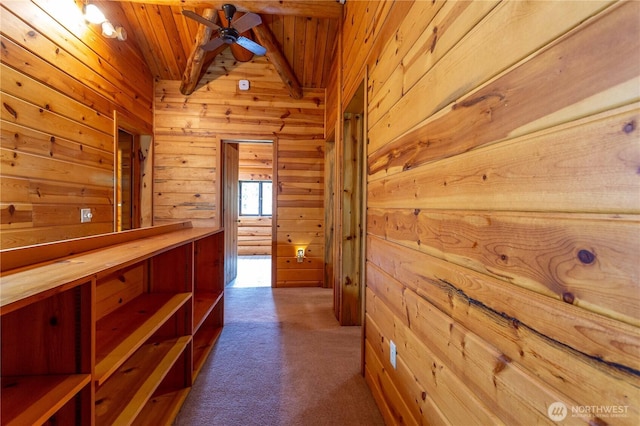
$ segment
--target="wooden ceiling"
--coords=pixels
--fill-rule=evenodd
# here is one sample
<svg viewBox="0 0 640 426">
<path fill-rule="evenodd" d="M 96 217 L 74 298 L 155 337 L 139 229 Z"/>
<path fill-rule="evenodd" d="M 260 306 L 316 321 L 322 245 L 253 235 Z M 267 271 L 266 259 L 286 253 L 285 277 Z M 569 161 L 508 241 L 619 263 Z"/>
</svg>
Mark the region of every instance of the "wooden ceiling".
<svg viewBox="0 0 640 426">
<path fill-rule="evenodd" d="M 274 45 L 268 47 L 266 56 L 278 70 L 286 84 L 288 79 L 298 80 L 290 83 L 309 88 L 322 88 L 326 87 L 336 42 L 343 6 L 334 0 L 301 0 L 297 1 L 275 0 L 241 1 L 163 0 L 134 0 L 130 1 L 95 1 L 102 9 L 109 20 L 116 25 L 122 25 L 128 32 L 129 42 L 136 43 L 155 80 L 186 80 L 185 70 L 196 64 L 201 76 L 218 52 L 196 51 L 202 40 L 205 27 L 181 14 L 183 10 L 190 10 L 202 15 L 208 14 L 216 20 L 215 11 L 220 9 L 224 3 L 230 3 L 237 7 L 239 17 L 242 12 L 258 13 L 262 19 L 261 28 L 252 29 L 254 40 L 264 45 L 265 31 Z M 291 75 L 285 76 L 279 66 L 290 67 Z M 200 54 L 200 65 L 196 53 Z M 291 96 L 296 97 L 294 88 Z"/>
</svg>

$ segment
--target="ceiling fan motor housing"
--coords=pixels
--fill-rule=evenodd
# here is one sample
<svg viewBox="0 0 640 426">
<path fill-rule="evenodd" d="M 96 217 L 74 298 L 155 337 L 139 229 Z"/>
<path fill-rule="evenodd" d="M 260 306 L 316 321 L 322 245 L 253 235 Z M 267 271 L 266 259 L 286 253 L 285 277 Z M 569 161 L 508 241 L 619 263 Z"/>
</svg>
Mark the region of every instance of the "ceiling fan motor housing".
<svg viewBox="0 0 640 426">
<path fill-rule="evenodd" d="M 218 29 L 220 38 L 227 44 L 231 44 L 236 42 L 239 36 L 239 34 L 237 30 L 233 28 L 229 27 L 227 28 L 222 28 Z"/>
<path fill-rule="evenodd" d="M 224 13 L 227 20 L 227 27 L 219 29 L 219 35 L 222 40 L 227 44 L 232 44 L 237 42 L 239 35 L 238 31 L 231 27 L 232 20 L 236 10 L 235 6 L 229 4 L 225 4 L 221 7 Z"/>
</svg>

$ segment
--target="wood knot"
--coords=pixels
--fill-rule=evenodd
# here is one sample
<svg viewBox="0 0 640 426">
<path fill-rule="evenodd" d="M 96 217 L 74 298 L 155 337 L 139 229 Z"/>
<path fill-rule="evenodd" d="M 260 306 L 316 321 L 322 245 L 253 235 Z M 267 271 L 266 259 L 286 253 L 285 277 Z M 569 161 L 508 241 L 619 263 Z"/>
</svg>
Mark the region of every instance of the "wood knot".
<svg viewBox="0 0 640 426">
<path fill-rule="evenodd" d="M 58 318 L 55 316 L 54 316 L 50 318 L 49 323 L 52 326 L 57 326 L 58 324 Z"/>
<path fill-rule="evenodd" d="M 8 211 L 11 216 L 13 216 L 16 210 L 15 206 L 12 204 L 8 206 Z"/>
<path fill-rule="evenodd" d="M 7 103 L 3 103 L 4 108 L 5 108 L 10 115 L 15 119 L 17 119 L 17 111 L 8 104 Z"/>
<path fill-rule="evenodd" d="M 608 424 L 607 422 L 602 419 L 598 417 L 593 417 L 593 418 L 589 420 L 589 425 L 592 426 L 607 426 Z"/>
<path fill-rule="evenodd" d="M 564 302 L 569 304 L 573 304 L 575 299 L 575 296 L 570 292 L 564 292 L 562 296 Z"/>
<path fill-rule="evenodd" d="M 633 120 L 624 124 L 623 129 L 624 133 L 628 134 L 633 132 L 636 128 L 636 124 L 635 120 Z"/>
<path fill-rule="evenodd" d="M 593 253 L 585 249 L 583 249 L 578 252 L 578 259 L 584 264 L 590 264 L 594 262 L 596 257 Z"/>
<path fill-rule="evenodd" d="M 506 367 L 511 361 L 512 360 L 505 355 L 501 355 L 498 359 L 493 371 L 494 374 L 497 374 L 504 370 Z"/>
</svg>

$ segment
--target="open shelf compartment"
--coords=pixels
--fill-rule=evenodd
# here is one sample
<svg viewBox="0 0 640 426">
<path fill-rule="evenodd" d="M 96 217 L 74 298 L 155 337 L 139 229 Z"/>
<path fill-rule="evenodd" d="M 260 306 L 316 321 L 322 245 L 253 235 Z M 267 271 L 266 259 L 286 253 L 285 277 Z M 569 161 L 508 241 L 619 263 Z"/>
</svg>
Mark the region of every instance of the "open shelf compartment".
<svg viewBox="0 0 640 426">
<path fill-rule="evenodd" d="M 191 293 L 180 293 L 176 294 L 164 293 L 142 294 L 132 301 L 98 321 L 97 325 L 95 378 L 98 385 L 103 384 L 110 376 L 117 369 L 150 337 L 175 313 L 190 299 Z"/>
<path fill-rule="evenodd" d="M 86 374 L 70 375 L 25 376 L 11 377 L 3 377 L 1 386 L 2 400 L 1 419 L 3 424 L 25 425 L 30 424 L 43 424 L 70 401 L 79 394 L 82 389 L 91 382 L 91 376 Z"/>
<path fill-rule="evenodd" d="M 152 340 L 145 344 L 118 369 L 106 383 L 98 388 L 96 392 L 96 425 L 131 424 L 142 411 L 162 381 L 191 342 L 191 336 L 182 336 L 177 338 L 160 341 Z"/>
</svg>

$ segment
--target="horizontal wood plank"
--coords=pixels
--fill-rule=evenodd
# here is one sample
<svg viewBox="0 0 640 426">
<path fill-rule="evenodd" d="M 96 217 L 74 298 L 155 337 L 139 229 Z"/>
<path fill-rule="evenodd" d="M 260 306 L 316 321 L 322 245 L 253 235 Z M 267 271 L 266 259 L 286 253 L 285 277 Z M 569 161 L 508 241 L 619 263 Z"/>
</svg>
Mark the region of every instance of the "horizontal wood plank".
<svg viewBox="0 0 640 426">
<path fill-rule="evenodd" d="M 580 120 L 561 126 L 461 154 L 454 158 L 441 160 L 386 178 L 370 182 L 368 196 L 369 206 L 385 208 L 407 207 L 406 190 L 412 194 L 411 207 L 421 209 L 434 208 L 523 211 L 568 211 L 602 213 L 638 213 L 638 183 L 636 177 L 637 142 L 625 129 L 636 128 L 628 123 L 638 122 L 637 104 L 610 117 L 606 115 Z"/>
<path fill-rule="evenodd" d="M 627 237 L 636 231 L 640 223 L 636 216 L 624 217 L 518 213 L 492 213 L 465 211 L 451 211 L 443 212 L 400 209 L 388 210 L 369 210 L 370 234 L 434 256 L 510 283 L 594 312 L 636 325 L 640 325 L 640 300 L 636 299 L 640 271 L 635 265 L 635 256 L 640 250 L 640 241 Z"/>
</svg>

